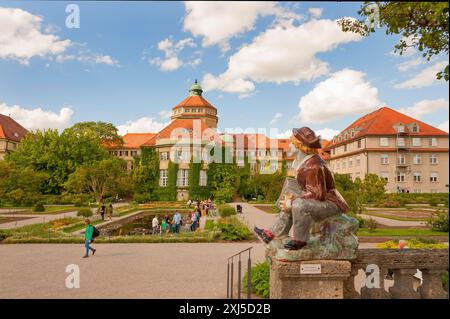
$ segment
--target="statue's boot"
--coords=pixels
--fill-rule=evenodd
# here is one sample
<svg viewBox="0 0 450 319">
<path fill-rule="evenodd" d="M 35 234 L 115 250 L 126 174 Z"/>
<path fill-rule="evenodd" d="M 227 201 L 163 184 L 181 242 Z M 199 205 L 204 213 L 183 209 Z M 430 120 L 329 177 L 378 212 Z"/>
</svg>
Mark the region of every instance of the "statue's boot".
<svg viewBox="0 0 450 319">
<path fill-rule="evenodd" d="M 304 247 L 307 243 L 305 241 L 295 240 L 291 240 L 283 246 L 285 247 L 283 248 L 290 250 L 298 250 Z"/>
<path fill-rule="evenodd" d="M 267 244 L 274 238 L 274 236 L 272 232 L 268 230 L 255 227 L 254 230 L 255 233 L 260 240 Z"/>
</svg>

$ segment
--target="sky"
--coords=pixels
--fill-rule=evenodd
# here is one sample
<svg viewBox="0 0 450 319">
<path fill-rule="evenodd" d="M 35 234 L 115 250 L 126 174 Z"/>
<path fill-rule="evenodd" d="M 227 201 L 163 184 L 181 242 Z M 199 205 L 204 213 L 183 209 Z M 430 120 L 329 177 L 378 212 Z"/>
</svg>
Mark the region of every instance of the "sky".
<svg viewBox="0 0 450 319">
<path fill-rule="evenodd" d="M 342 32 L 335 21 L 343 17 L 356 17 L 361 4 L 356 2 L 116 2 L 31 2 L 0 1 L 0 113 L 9 115 L 30 130 L 54 128 L 61 130 L 81 121 L 101 121 L 114 123 L 121 132 L 157 132 L 169 122 L 170 110 L 187 96 L 190 85 L 197 79 L 204 89 L 203 96 L 218 109 L 219 120 L 218 129 L 223 132 L 265 132 L 272 137 L 288 137 L 292 127 L 309 126 L 324 138 L 329 139 L 361 116 L 383 106 L 387 106 L 447 131 L 449 124 L 448 102 L 449 98 L 448 82 L 435 80 L 435 74 L 448 64 L 448 55 L 438 56 L 427 62 L 415 48 L 409 49 L 401 56 L 393 51 L 401 36 L 385 34 L 384 28 L 367 37 Z M 73 28 L 72 10 L 66 11 L 68 4 L 76 4 L 79 9 L 79 28 Z"/>
</svg>

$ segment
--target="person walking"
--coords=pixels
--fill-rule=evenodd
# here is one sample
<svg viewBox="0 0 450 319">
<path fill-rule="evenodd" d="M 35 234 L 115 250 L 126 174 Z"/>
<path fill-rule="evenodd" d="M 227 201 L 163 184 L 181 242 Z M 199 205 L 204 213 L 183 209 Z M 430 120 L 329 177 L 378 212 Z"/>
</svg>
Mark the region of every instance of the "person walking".
<svg viewBox="0 0 450 319">
<path fill-rule="evenodd" d="M 167 223 L 167 222 L 164 218 L 161 223 L 161 234 L 166 233 Z"/>
<path fill-rule="evenodd" d="M 93 226 L 88 218 L 87 220 L 86 218 L 85 223 L 87 226 L 85 232 L 85 256 L 84 254 L 83 258 L 88 258 L 89 256 L 89 250 L 91 250 L 93 256 L 97 250 L 90 246 L 90 245 L 93 241 L 94 226 Z"/>
<path fill-rule="evenodd" d="M 177 210 L 173 218 L 174 230 L 175 233 L 179 233 L 181 222 L 181 215 Z"/>
<path fill-rule="evenodd" d="M 158 230 L 159 222 L 157 217 L 156 214 L 152 221 L 153 234 L 159 233 L 158 232 Z"/>
<path fill-rule="evenodd" d="M 101 209 L 101 217 L 103 221 L 105 219 L 106 207 L 104 202 L 102 202 Z"/>
<path fill-rule="evenodd" d="M 109 218 L 110 222 L 112 220 L 113 212 L 113 207 L 112 203 L 110 203 L 109 208 Z"/>
</svg>

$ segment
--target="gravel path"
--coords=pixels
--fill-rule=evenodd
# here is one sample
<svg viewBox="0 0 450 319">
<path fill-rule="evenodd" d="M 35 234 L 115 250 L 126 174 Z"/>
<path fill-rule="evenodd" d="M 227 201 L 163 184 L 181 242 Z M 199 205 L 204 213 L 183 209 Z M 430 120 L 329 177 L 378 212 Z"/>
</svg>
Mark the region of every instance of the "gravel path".
<svg viewBox="0 0 450 319">
<path fill-rule="evenodd" d="M 403 227 L 407 228 L 412 227 L 422 227 L 426 226 L 426 222 L 420 221 L 402 221 L 385 218 L 371 215 L 360 214 L 361 217 L 365 219 L 369 219 L 371 218 L 381 225 L 392 227 Z"/>
</svg>

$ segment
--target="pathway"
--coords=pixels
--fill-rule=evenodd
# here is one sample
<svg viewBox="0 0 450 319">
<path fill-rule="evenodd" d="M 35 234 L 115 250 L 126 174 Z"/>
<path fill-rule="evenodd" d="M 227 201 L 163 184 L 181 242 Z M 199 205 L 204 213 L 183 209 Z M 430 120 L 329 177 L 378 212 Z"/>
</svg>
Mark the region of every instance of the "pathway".
<svg viewBox="0 0 450 319">
<path fill-rule="evenodd" d="M 359 214 L 361 215 L 358 215 L 367 220 L 371 218 L 375 220 L 378 224 L 391 227 L 403 227 L 407 228 L 420 227 L 424 227 L 426 226 L 426 222 L 422 221 L 403 221 L 390 219 L 371 215 Z"/>
</svg>

